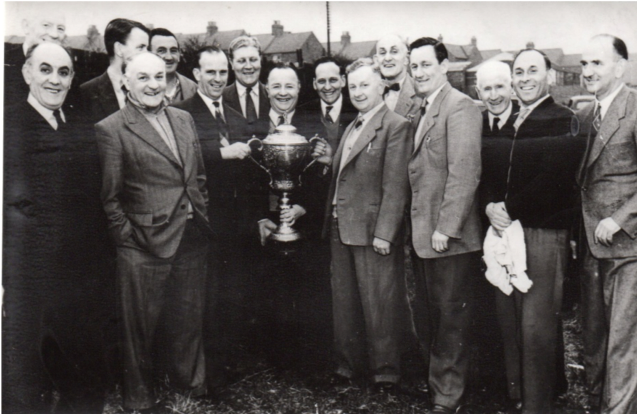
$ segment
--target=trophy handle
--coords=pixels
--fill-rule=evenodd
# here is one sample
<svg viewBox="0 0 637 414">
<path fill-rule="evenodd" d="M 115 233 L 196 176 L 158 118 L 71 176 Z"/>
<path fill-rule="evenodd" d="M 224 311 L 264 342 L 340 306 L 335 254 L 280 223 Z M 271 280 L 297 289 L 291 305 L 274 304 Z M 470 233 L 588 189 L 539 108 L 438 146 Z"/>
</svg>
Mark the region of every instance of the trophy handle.
<svg viewBox="0 0 637 414">
<path fill-rule="evenodd" d="M 316 135 L 309 140 L 310 143 L 314 143 L 315 141 L 319 141 L 324 143 L 327 145 L 329 145 L 326 140 L 318 136 L 318 134 L 314 134 Z M 303 169 L 303 173 L 318 160 L 315 158 Z"/>
<path fill-rule="evenodd" d="M 251 149 L 252 147 L 251 143 L 258 142 L 259 146 L 255 149 L 258 151 L 262 151 L 263 147 L 263 144 L 261 140 L 257 138 L 253 134 L 253 136 L 247 143 L 247 144 Z M 272 181 L 272 178 L 268 169 L 260 163 L 253 158 L 251 154 L 247 156 L 251 160 L 268 174 Z"/>
</svg>

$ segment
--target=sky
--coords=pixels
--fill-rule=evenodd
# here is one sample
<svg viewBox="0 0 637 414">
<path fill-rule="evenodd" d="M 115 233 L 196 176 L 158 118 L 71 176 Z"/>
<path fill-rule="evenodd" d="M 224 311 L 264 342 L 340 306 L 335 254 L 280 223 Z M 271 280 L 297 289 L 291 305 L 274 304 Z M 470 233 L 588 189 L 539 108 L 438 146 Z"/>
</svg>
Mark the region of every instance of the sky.
<svg viewBox="0 0 637 414">
<path fill-rule="evenodd" d="M 561 48 L 567 53 L 580 53 L 587 39 L 598 33 L 611 33 L 625 40 L 630 53 L 637 53 L 637 2 L 413 2 L 329 1 L 331 20 L 331 41 L 338 41 L 343 31 L 349 31 L 352 41 L 377 40 L 383 33 L 398 33 L 411 40 L 424 36 L 438 37 L 441 33 L 445 42 L 456 44 L 469 44 L 472 36 L 477 38 L 479 49 L 517 50 L 524 47 L 528 41 L 533 41 L 538 48 Z M 5 35 L 22 34 L 20 22 L 24 16 L 35 11 L 42 13 L 63 10 L 66 16 L 68 35 L 85 34 L 90 24 L 95 24 L 102 35 L 107 22 L 116 17 L 125 17 L 158 27 L 164 27 L 176 33 L 204 33 L 208 21 L 215 21 L 220 30 L 244 29 L 251 34 L 270 33 L 273 20 L 280 20 L 286 31 L 297 32 L 312 31 L 322 43 L 327 40 L 326 2 L 313 1 L 275 2 L 264 1 L 256 2 L 185 2 L 179 1 L 132 2 L 128 1 L 102 2 L 83 1 L 79 2 L 5 2 Z"/>
</svg>

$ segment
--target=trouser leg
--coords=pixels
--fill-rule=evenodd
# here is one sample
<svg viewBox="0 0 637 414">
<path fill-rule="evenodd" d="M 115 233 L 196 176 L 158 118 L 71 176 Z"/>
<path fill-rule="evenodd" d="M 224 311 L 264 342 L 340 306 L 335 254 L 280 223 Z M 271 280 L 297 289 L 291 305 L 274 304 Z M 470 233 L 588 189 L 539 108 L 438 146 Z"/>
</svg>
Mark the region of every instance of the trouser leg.
<svg viewBox="0 0 637 414">
<path fill-rule="evenodd" d="M 520 334 L 518 321 L 519 311 L 516 302 L 516 296 L 513 292 L 509 297 L 497 289 L 495 299 L 497 316 L 503 343 L 508 395 L 510 399 L 517 400 L 521 399 L 521 365 L 520 342 Z"/>
</svg>

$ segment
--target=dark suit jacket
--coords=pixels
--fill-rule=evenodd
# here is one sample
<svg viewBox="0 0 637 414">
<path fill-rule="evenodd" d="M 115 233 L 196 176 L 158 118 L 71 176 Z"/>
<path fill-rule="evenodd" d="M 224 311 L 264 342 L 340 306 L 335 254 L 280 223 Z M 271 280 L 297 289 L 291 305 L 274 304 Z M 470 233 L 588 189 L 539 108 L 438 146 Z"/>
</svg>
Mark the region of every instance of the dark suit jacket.
<svg viewBox="0 0 637 414">
<path fill-rule="evenodd" d="M 579 180 L 581 191 L 584 225 L 591 252 L 597 258 L 618 258 L 633 257 L 637 255 L 637 178 L 637 91 L 624 86 L 612 102 L 605 115 L 598 134 L 592 127 L 594 104 L 582 109 L 578 114 L 582 127 L 581 136 L 589 138 L 590 154 L 580 167 Z M 595 230 L 600 220 L 610 217 L 623 229 L 613 236 L 613 244 L 609 247 L 593 243 Z"/>
<path fill-rule="evenodd" d="M 84 83 L 80 87 L 80 91 L 86 117 L 89 124 L 95 124 L 112 114 L 120 110 L 117 98 L 111 82 L 107 72 L 102 73 L 104 74 Z"/>
<path fill-rule="evenodd" d="M 570 110 L 554 102 L 553 97 L 548 97 L 528 115 L 517 131 L 511 157 L 510 173 L 507 188 L 507 198 L 505 202 L 507 211 L 512 219 L 519 219 L 524 227 L 537 228 L 571 229 L 574 218 L 574 207 L 576 203 L 575 178 L 577 169 L 585 148 L 584 140 L 570 135 L 573 115 Z"/>
<path fill-rule="evenodd" d="M 394 243 L 399 240 L 403 223 L 404 211 L 408 198 L 407 160 L 413 148 L 410 131 L 410 124 L 402 117 L 383 106 L 364 126 L 343 167 L 339 172 L 345 139 L 341 140 L 332 163 L 333 173 L 327 200 L 324 219 L 324 234 L 326 234 L 331 219 L 332 205 L 338 180 L 338 196 L 336 205 L 339 230 L 342 243 L 355 246 L 371 246 L 375 237 Z M 352 122 L 342 136 L 346 138 L 354 126 Z"/>
<path fill-rule="evenodd" d="M 414 151 L 409 162 L 409 180 L 412 192 L 411 209 L 412 243 L 418 256 L 422 258 L 435 258 L 460 254 L 481 250 L 481 227 L 478 214 L 477 188 L 479 183 L 481 168 L 480 156 L 482 121 L 480 111 L 470 98 L 452 87 L 447 82 L 425 114 L 425 124 L 421 132 L 422 139 Z M 431 238 L 435 230 L 450 237 L 448 251 L 443 253 L 435 252 L 431 244 Z M 412 122 L 416 130 L 420 118 L 419 112 Z"/>
<path fill-rule="evenodd" d="M 338 148 L 338 145 L 345 129 L 356 117 L 358 112 L 352 105 L 350 100 L 342 95 L 343 103 L 338 119 L 334 119 L 332 124 L 328 123 L 324 117 L 321 108 L 321 99 L 315 99 L 307 102 L 297 107 L 295 118 L 300 120 L 297 122 L 304 124 L 304 128 L 313 130 L 308 138 L 317 134 L 321 137 L 326 139 L 334 151 Z M 311 128 L 305 127 L 310 124 Z"/>
<path fill-rule="evenodd" d="M 247 124 L 244 132 L 250 136 L 254 135 L 258 138 L 263 139 L 267 136 L 270 125 L 269 115 L 270 107 L 270 102 L 268 98 L 267 90 L 263 84 L 259 83 L 259 118 L 253 125 Z M 224 102 L 230 107 L 239 113 L 243 114 L 239 98 L 236 82 L 224 88 L 223 97 Z"/>
<path fill-rule="evenodd" d="M 191 202 L 196 222 L 209 231 L 207 216 L 208 197 L 205 184 L 206 180 L 203 161 L 194 121 L 187 112 L 171 107 L 165 109 L 175 137 L 181 162 L 177 160 L 161 137 L 138 109 L 129 103 L 124 108 L 95 125 L 103 177 L 102 200 L 109 222 L 109 230 L 117 245 L 139 248 L 159 257 L 170 257 L 176 252 L 185 228 L 188 213 L 187 204 Z"/>
<path fill-rule="evenodd" d="M 246 130 L 246 122 L 241 113 L 234 110 L 223 99 L 223 109 L 225 120 L 225 125 L 214 118 L 206 104 L 198 93 L 191 98 L 172 106 L 190 112 L 194 120 L 198 135 L 207 177 L 207 187 L 210 200 L 209 217 L 212 228 L 222 235 L 232 234 L 236 236 L 255 237 L 258 221 L 268 214 L 268 175 L 249 159 L 239 160 L 222 160 L 221 155 L 221 134 L 225 134 L 230 144 L 238 142 L 246 142 L 252 137 Z"/>
</svg>

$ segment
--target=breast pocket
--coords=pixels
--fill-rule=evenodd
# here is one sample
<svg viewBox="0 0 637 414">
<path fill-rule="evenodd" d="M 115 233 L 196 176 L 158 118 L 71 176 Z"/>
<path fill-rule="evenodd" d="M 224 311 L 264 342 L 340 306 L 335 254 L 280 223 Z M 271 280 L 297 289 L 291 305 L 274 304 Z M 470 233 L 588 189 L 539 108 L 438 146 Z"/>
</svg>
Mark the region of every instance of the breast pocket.
<svg viewBox="0 0 637 414">
<path fill-rule="evenodd" d="M 637 150 L 633 142 L 628 141 L 615 144 L 608 144 L 604 150 L 606 160 L 610 164 L 611 170 L 618 174 L 624 174 L 633 172 L 637 170 Z"/>
<path fill-rule="evenodd" d="M 447 169 L 447 148 L 446 141 L 443 136 L 431 134 L 429 134 L 424 137 L 425 142 L 425 146 L 427 150 L 428 159 L 430 163 L 434 168 L 443 169 Z"/>
</svg>

